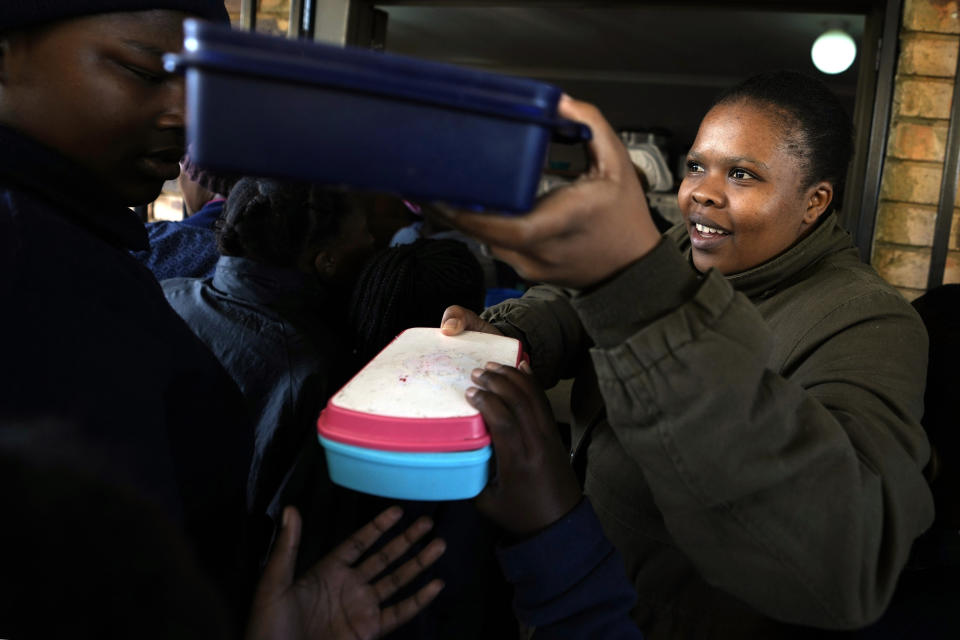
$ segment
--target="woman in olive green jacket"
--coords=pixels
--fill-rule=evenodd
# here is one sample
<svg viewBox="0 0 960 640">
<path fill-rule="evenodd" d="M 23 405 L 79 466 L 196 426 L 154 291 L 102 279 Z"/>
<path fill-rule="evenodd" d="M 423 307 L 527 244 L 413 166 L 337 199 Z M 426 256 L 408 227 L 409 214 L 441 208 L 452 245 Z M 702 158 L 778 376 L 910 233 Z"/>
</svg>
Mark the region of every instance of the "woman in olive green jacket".
<svg viewBox="0 0 960 640">
<path fill-rule="evenodd" d="M 588 175 L 545 199 L 529 215 L 517 218 L 465 213 L 449 214 L 454 224 L 487 242 L 526 278 L 552 283 L 486 311 L 484 320 L 453 307 L 444 316 L 447 333 L 470 329 L 502 332 L 523 339 L 538 379 L 548 387 L 559 378 L 577 377 L 572 395 L 574 456 L 585 456 L 585 488 L 609 537 L 623 554 L 640 599 L 633 615 L 650 637 L 763 638 L 806 636 L 804 628 L 847 629 L 861 627 L 881 616 L 914 541 L 932 520 L 933 506 L 922 472 L 930 451 L 920 424 L 927 352 L 924 326 L 905 300 L 863 263 L 832 211 L 842 189 L 852 145 L 849 118 L 824 86 L 797 73 L 758 75 L 723 95 L 705 117 L 689 155 L 678 197 L 685 223 L 658 237 L 625 154 L 597 110 L 565 98 L 560 111 L 592 126 L 594 163 Z"/>
</svg>

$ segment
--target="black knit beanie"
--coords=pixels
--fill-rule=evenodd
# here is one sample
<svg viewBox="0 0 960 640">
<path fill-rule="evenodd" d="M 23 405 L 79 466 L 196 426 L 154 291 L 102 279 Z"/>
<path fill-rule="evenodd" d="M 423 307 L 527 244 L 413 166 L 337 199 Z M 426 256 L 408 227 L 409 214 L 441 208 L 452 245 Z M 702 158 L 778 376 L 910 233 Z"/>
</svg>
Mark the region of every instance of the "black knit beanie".
<svg viewBox="0 0 960 640">
<path fill-rule="evenodd" d="M 188 179 L 197 183 L 205 189 L 213 193 L 225 196 L 228 196 L 234 185 L 242 176 L 230 173 L 213 171 L 199 166 L 193 162 L 189 155 L 185 155 L 181 160 L 181 169 Z"/>
<path fill-rule="evenodd" d="M 130 12 L 160 9 L 182 11 L 207 20 L 229 23 L 229 17 L 222 0 L 0 0 L 0 32 L 34 26 L 61 20 L 112 12 Z"/>
</svg>

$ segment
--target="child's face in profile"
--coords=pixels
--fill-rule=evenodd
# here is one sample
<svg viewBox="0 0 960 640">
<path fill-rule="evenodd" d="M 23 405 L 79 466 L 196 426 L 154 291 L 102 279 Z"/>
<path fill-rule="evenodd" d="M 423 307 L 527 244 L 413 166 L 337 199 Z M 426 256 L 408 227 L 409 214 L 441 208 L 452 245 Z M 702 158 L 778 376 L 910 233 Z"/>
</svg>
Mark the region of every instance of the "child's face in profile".
<svg viewBox="0 0 960 640">
<path fill-rule="evenodd" d="M 326 279 L 335 284 L 350 286 L 355 281 L 367 259 L 373 254 L 374 241 L 367 224 L 367 214 L 357 209 L 344 216 L 341 221 L 339 235 L 329 243 L 325 250 L 324 255 L 332 258 L 336 268 L 326 273 Z M 323 273 L 322 269 L 318 267 L 319 272 Z"/>
<path fill-rule="evenodd" d="M 159 193 L 165 180 L 176 179 L 184 146 L 183 79 L 164 72 L 161 57 L 164 52 L 180 50 L 182 43 L 182 21 L 187 14 L 164 10 L 103 14 L 66 21 L 9 36 L 6 42 L 0 76 L 0 121 L 55 149 L 91 172 L 106 188 L 108 193 L 127 206 L 151 202 Z"/>
</svg>

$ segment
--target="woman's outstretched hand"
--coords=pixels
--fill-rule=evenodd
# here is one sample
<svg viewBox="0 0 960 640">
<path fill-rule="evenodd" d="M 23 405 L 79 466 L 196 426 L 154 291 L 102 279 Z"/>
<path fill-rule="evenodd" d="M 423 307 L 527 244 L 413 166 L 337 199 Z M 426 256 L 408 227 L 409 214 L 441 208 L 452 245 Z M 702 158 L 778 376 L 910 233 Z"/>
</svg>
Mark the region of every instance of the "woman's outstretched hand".
<svg viewBox="0 0 960 640">
<path fill-rule="evenodd" d="M 431 541 L 416 557 L 374 582 L 377 577 L 433 527 L 428 517 L 420 519 L 374 554 L 353 566 L 402 515 L 400 507 L 393 507 L 383 512 L 320 561 L 297 581 L 293 579 L 301 532 L 301 520 L 296 508 L 288 507 L 283 512 L 283 525 L 255 594 L 246 640 L 371 640 L 390 632 L 411 619 L 431 602 L 444 586 L 441 580 L 433 580 L 410 597 L 389 607 L 381 608 L 381 603 L 435 562 L 445 552 L 445 543 L 439 539 Z"/>
<path fill-rule="evenodd" d="M 606 279 L 645 255 L 660 241 L 660 234 L 652 220 L 645 196 L 626 148 L 595 106 L 564 96 L 558 106 L 558 115 L 590 125 L 593 135 L 589 148 L 592 163 L 589 171 L 572 184 L 558 188 L 547 195 L 527 214 L 516 216 L 496 215 L 441 209 L 447 223 L 488 244 L 494 255 L 514 267 L 520 275 L 529 280 L 582 289 Z"/>
<path fill-rule="evenodd" d="M 477 499 L 477 508 L 513 535 L 523 536 L 540 531 L 561 518 L 575 507 L 582 497 L 581 489 L 569 461 L 569 456 L 560 438 L 547 398 L 534 380 L 526 363 L 521 363 L 520 369 L 489 362 L 484 368 L 473 370 L 471 380 L 477 386 L 467 389 L 467 401 L 480 412 L 491 436 L 496 457 L 497 473 Z"/>
</svg>

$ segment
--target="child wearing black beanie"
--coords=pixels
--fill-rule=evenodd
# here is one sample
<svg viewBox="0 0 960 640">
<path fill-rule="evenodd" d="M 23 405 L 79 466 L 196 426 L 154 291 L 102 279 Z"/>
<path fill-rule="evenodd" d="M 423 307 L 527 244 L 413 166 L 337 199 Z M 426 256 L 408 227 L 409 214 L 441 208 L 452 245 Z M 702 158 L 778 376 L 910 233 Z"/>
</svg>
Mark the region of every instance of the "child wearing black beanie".
<svg viewBox="0 0 960 640">
<path fill-rule="evenodd" d="M 216 22 L 229 23 L 229 17 L 222 0 L 28 0 L 6 1 L 0 5 L 0 33 L 68 19 L 107 13 L 141 11 L 163 9 L 185 12 L 193 16 Z"/>
</svg>

